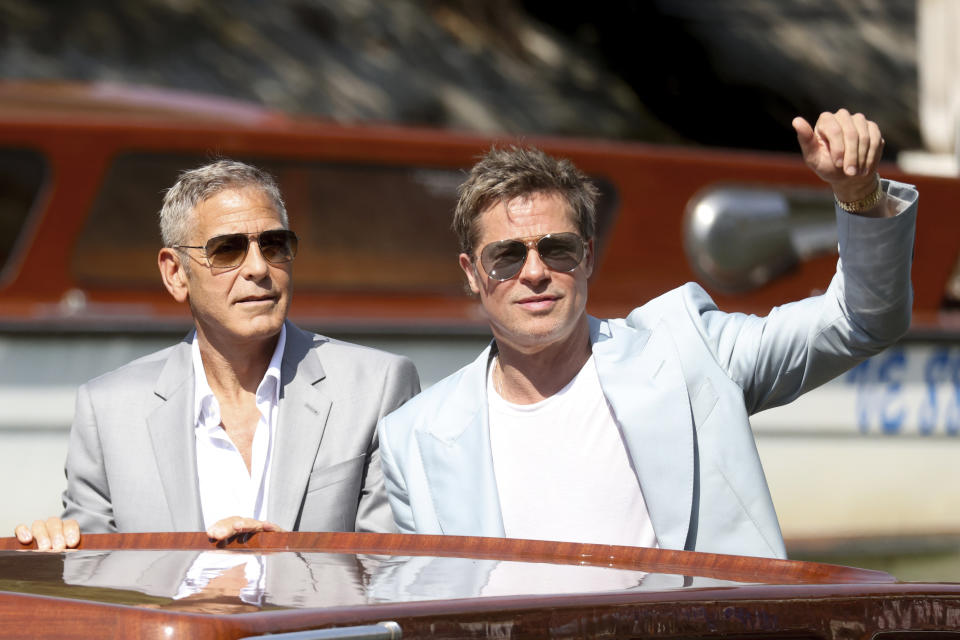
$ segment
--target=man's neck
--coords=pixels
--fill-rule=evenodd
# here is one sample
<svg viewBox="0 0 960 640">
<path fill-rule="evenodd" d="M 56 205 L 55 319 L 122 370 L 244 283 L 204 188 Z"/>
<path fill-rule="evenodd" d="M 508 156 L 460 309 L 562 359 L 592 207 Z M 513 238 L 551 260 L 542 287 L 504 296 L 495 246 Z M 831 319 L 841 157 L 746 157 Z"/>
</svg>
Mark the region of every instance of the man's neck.
<svg viewBox="0 0 960 640">
<path fill-rule="evenodd" d="M 561 390 L 577 375 L 591 355 L 588 323 L 585 316 L 572 334 L 562 341 L 536 351 L 519 350 L 498 342 L 498 361 L 494 363 L 493 382 L 497 391 L 505 400 L 518 404 L 531 404 L 546 399 Z"/>
<path fill-rule="evenodd" d="M 255 393 L 268 368 L 279 338 L 279 334 L 258 342 L 245 342 L 241 345 L 231 343 L 227 344 L 204 334 L 198 328 L 197 337 L 200 354 L 207 380 L 211 389 L 218 398 L 236 397 L 245 393 Z"/>
</svg>

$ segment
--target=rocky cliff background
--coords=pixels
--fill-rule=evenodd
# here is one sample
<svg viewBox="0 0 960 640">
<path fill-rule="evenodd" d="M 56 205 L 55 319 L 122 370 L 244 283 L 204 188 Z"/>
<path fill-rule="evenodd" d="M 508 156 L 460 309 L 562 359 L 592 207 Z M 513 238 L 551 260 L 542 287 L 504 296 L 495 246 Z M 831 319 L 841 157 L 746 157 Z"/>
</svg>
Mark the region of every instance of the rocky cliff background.
<svg viewBox="0 0 960 640">
<path fill-rule="evenodd" d="M 384 121 L 488 132 L 570 135 L 748 148 L 793 150 L 795 142 L 789 122 L 798 113 L 810 118 L 844 104 L 881 122 L 890 151 L 918 146 L 915 0 L 651 0 L 631 2 L 608 0 L 566 4 L 543 0 L 211 0 L 58 1 L 0 0 L 0 76 L 7 78 L 103 80 L 213 93 L 340 121 Z"/>
</svg>

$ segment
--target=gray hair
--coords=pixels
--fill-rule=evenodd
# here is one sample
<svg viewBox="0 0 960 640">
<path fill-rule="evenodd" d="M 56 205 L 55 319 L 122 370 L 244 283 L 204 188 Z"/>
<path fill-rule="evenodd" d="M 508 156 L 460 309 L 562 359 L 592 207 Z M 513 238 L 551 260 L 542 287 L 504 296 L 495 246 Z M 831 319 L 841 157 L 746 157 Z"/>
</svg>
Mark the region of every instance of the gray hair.
<svg viewBox="0 0 960 640">
<path fill-rule="evenodd" d="M 176 183 L 165 194 L 159 216 L 162 241 L 165 248 L 189 243 L 194 207 L 225 190 L 250 187 L 259 189 L 271 199 L 284 228 L 288 228 L 288 216 L 278 187 L 272 176 L 256 167 L 241 162 L 224 159 L 181 173 Z"/>
<path fill-rule="evenodd" d="M 555 158 L 538 149 L 512 146 L 507 149 L 491 148 L 472 168 L 467 179 L 458 189 L 459 198 L 454 213 L 452 227 L 458 237 L 461 252 L 472 254 L 479 236 L 477 220 L 482 213 L 498 202 L 539 192 L 557 194 L 565 200 L 575 223 L 582 237 L 587 240 L 592 239 L 595 233 L 596 207 L 599 191 L 589 178 L 566 159 Z"/>
</svg>

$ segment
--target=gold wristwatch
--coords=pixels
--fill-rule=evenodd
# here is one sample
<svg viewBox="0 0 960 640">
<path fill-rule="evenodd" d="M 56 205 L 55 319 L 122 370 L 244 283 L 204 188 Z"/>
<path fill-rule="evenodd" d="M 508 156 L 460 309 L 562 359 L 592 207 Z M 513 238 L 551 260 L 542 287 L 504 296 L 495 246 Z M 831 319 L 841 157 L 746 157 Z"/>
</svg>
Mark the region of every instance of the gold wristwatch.
<svg viewBox="0 0 960 640">
<path fill-rule="evenodd" d="M 845 211 L 857 214 L 873 209 L 880 203 L 885 193 L 882 187 L 882 184 L 878 176 L 876 189 L 865 197 L 860 199 L 848 202 L 841 201 L 835 197 L 835 200 L 838 206 Z"/>
</svg>

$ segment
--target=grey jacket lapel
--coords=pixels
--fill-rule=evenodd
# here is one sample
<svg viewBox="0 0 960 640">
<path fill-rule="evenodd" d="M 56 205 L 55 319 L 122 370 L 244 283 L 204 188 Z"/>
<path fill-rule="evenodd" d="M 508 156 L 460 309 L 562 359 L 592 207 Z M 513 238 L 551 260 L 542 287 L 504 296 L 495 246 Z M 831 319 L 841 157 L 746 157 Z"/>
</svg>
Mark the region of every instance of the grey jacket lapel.
<svg viewBox="0 0 960 640">
<path fill-rule="evenodd" d="M 190 342 L 186 339 L 174 347 L 163 368 L 154 389 L 159 404 L 146 416 L 157 467 L 172 521 L 172 529 L 180 531 L 196 531 L 204 529 L 196 467 L 195 420 L 193 408 L 194 390 L 195 385 Z M 144 505 L 144 509 L 155 508 L 151 505 Z"/>
<path fill-rule="evenodd" d="M 474 535 L 500 537 L 505 535 L 493 465 L 489 433 L 486 390 L 486 377 L 490 351 L 489 347 L 465 369 L 456 388 L 436 414 L 441 419 L 431 422 L 427 429 L 416 433 L 425 473 L 434 496 L 434 503 L 440 528 L 446 535 Z"/>
<path fill-rule="evenodd" d="M 590 317 L 590 326 L 593 351 L 602 388 L 622 429 L 626 446 L 638 475 L 645 502 L 660 545 L 665 548 L 683 549 L 686 543 L 692 512 L 694 485 L 694 434 L 689 400 L 678 353 L 669 332 L 659 324 L 652 329 L 633 329 L 624 325 Z"/>
<path fill-rule="evenodd" d="M 292 530 L 298 518 L 304 495 L 325 428 L 332 403 L 320 390 L 317 385 L 326 376 L 319 358 L 312 350 L 314 346 L 314 335 L 302 331 L 288 321 L 286 343 L 282 361 L 280 398 L 272 465 L 268 519 L 283 528 Z"/>
</svg>

